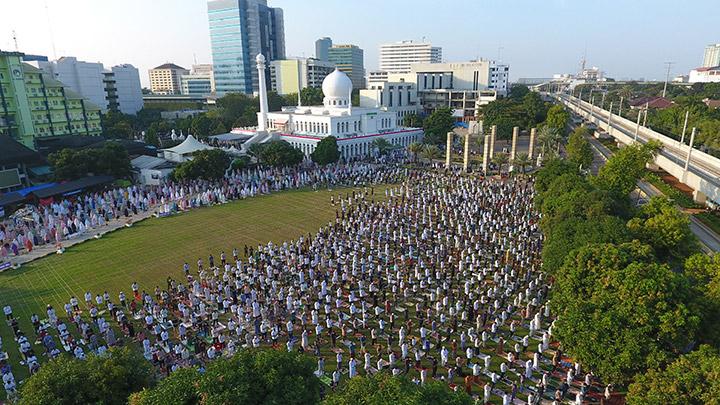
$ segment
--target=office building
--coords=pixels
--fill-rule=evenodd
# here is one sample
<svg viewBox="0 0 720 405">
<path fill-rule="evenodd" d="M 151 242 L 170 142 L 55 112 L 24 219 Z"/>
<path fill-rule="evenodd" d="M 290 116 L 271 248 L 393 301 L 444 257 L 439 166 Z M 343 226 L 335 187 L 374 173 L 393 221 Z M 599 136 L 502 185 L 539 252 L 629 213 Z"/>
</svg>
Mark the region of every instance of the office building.
<svg viewBox="0 0 720 405">
<path fill-rule="evenodd" d="M 200 64 L 198 65 L 193 65 L 190 74 L 181 76 L 181 84 L 182 94 L 198 96 L 209 95 L 215 92 L 215 89 L 213 75 L 213 66 L 210 64 Z"/>
<path fill-rule="evenodd" d="M 167 63 L 149 70 L 150 81 L 150 85 L 152 93 L 162 95 L 181 94 L 181 76 L 189 74 L 188 70 L 172 63 Z"/>
<path fill-rule="evenodd" d="M 471 117 L 476 115 L 480 106 L 508 94 L 509 66 L 498 64 L 493 61 L 481 60 L 468 62 L 412 64 L 410 73 L 398 75 L 405 77 L 407 81 L 414 81 L 417 85 L 417 90 L 423 110 L 429 113 L 440 107 L 451 107 L 454 111 L 454 115 L 458 117 Z M 389 80 L 394 80 L 391 74 Z"/>
<path fill-rule="evenodd" d="M 122 64 L 111 67 L 110 70 L 105 72 L 107 78 L 109 73 L 113 80 L 115 81 L 116 97 L 117 106 L 113 108 L 109 106 L 109 109 L 127 114 L 134 115 L 144 107 L 142 89 L 138 69 L 130 64 Z"/>
<path fill-rule="evenodd" d="M 24 61 L 32 60 L 28 63 L 43 71 L 73 91 L 100 108 L 103 113 L 109 110 L 122 112 L 126 114 L 135 114 L 143 107 L 141 86 L 138 69 L 129 64 L 124 64 L 113 67 L 109 70 L 105 69 L 101 63 L 79 61 L 76 57 L 62 57 L 54 61 L 47 61 L 40 57 L 31 55 L 23 57 Z"/>
<path fill-rule="evenodd" d="M 43 139 L 56 138 L 72 135 L 100 136 L 102 132 L 99 107 L 56 80 L 48 73 L 22 61 L 23 54 L 19 52 L 0 52 L 0 135 L 7 135 L 30 148 L 37 149 L 39 144 Z"/>
<path fill-rule="evenodd" d="M 367 86 L 369 86 L 371 82 L 383 82 L 388 81 L 389 73 L 385 71 L 377 70 L 375 71 L 371 71 L 367 72 L 366 81 L 367 82 Z"/>
<path fill-rule="evenodd" d="M 439 47 L 434 47 L 428 43 L 418 43 L 411 41 L 402 41 L 397 43 L 381 44 L 380 48 L 379 66 L 381 71 L 385 71 L 389 73 L 406 73 L 410 71 L 411 64 L 418 63 L 438 63 L 442 62 L 442 49 Z"/>
<path fill-rule="evenodd" d="M 207 2 L 215 86 L 218 97 L 234 91 L 251 95 L 259 90 L 258 74 L 254 66 L 254 56 L 262 53 L 269 61 L 285 59 L 284 19 L 282 9 L 269 7 L 266 0 L 211 0 Z M 269 80 L 269 73 L 264 76 Z"/>
<path fill-rule="evenodd" d="M 363 50 L 357 46 L 348 44 L 346 45 L 333 45 L 328 51 L 328 60 L 332 63 L 342 72 L 348 75 L 352 82 L 355 89 L 361 89 L 365 87 L 364 54 Z"/>
<path fill-rule="evenodd" d="M 711 67 L 720 66 L 720 43 L 714 44 L 709 45 L 705 48 L 703 62 L 702 67 Z"/>
<path fill-rule="evenodd" d="M 321 61 L 328 62 L 328 54 L 329 50 L 332 46 L 332 42 L 331 38 L 327 37 L 323 37 L 315 41 L 315 58 Z"/>
<path fill-rule="evenodd" d="M 334 71 L 335 65 L 329 62 L 324 62 L 318 59 L 312 58 L 295 58 L 297 59 L 276 60 L 270 62 L 270 90 L 274 91 L 282 95 L 293 93 L 297 93 L 299 89 L 309 87 L 320 88 L 325 77 Z"/>
</svg>

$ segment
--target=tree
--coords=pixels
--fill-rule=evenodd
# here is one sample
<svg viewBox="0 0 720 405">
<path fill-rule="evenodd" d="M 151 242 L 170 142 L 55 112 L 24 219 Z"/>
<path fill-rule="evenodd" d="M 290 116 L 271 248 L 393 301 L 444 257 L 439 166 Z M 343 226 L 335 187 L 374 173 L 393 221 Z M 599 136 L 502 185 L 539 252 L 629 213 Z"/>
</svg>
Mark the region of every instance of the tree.
<svg viewBox="0 0 720 405">
<path fill-rule="evenodd" d="M 522 98 L 522 105 L 527 114 L 527 127 L 533 127 L 542 122 L 545 121 L 547 114 L 547 109 L 538 92 L 529 92 Z"/>
<path fill-rule="evenodd" d="M 211 128 L 213 124 L 212 120 L 204 114 L 200 114 L 193 118 L 190 128 L 191 133 L 195 135 L 196 138 L 200 139 L 204 139 L 208 137 L 211 132 Z"/>
<path fill-rule="evenodd" d="M 565 148 L 568 160 L 583 168 L 589 168 L 592 163 L 594 155 L 590 144 L 585 137 L 589 131 L 585 126 L 580 126 L 573 131 L 569 138 Z"/>
<path fill-rule="evenodd" d="M 218 179 L 224 176 L 226 170 L 230 162 L 229 156 L 223 151 L 219 149 L 199 150 L 192 154 L 193 159 L 185 162 L 178 165 L 173 172 L 172 175 L 175 180 L 201 179 Z"/>
<path fill-rule="evenodd" d="M 383 138 L 376 138 L 372 143 L 373 147 L 377 149 L 379 154 L 381 156 L 386 154 L 393 149 L 394 149 L 394 145 L 385 139 Z"/>
<path fill-rule="evenodd" d="M 203 399 L 203 403 L 218 404 L 312 404 L 320 401 L 320 381 L 313 373 L 315 366 L 313 359 L 300 353 L 277 350 L 242 350 L 230 359 L 218 359 L 210 363 L 202 376 L 197 382 L 198 396 Z"/>
<path fill-rule="evenodd" d="M 100 150 L 95 150 L 96 157 L 95 160 L 97 165 L 96 172 L 99 174 L 104 174 L 113 176 L 117 178 L 126 178 L 130 176 L 131 172 L 131 166 L 129 157 L 125 147 L 116 142 L 107 141 Z"/>
<path fill-rule="evenodd" d="M 658 257 L 664 260 L 677 259 L 684 259 L 697 249 L 697 241 L 690 228 L 690 221 L 686 214 L 682 213 L 665 198 L 656 196 L 651 198 L 649 202 L 640 208 L 638 217 L 631 219 L 627 225 L 634 237 L 652 246 Z"/>
<path fill-rule="evenodd" d="M 48 160 L 53 168 L 55 180 L 71 180 L 83 177 L 90 174 L 99 175 L 108 175 L 120 178 L 126 178 L 130 175 L 131 169 L 130 160 L 126 149 L 121 145 L 116 142 L 106 141 L 101 148 L 75 149 L 64 149 L 49 155 Z"/>
<path fill-rule="evenodd" d="M 570 173 L 578 173 L 577 166 L 563 159 L 557 158 L 546 161 L 542 169 L 535 173 L 535 188 L 538 194 L 541 194 L 545 192 L 555 180 L 555 178 L 563 174 Z"/>
<path fill-rule="evenodd" d="M 132 394 L 128 401 L 130 405 L 160 405 L 165 404 L 192 405 L 200 403 L 200 397 L 195 385 L 202 376 L 196 368 L 181 368 L 160 381 L 154 388 L 148 389 Z"/>
<path fill-rule="evenodd" d="M 664 369 L 655 368 L 637 376 L 629 388 L 626 402 L 630 405 L 679 404 L 704 405 L 720 405 L 720 355 L 717 350 L 707 345 L 702 345 L 696 350 L 680 357 Z"/>
<path fill-rule="evenodd" d="M 432 163 L 432 161 L 441 157 L 441 153 L 438 147 L 432 144 L 427 144 L 423 146 L 421 153 L 422 157 L 426 159 L 431 163 Z"/>
<path fill-rule="evenodd" d="M 573 358 L 590 369 L 604 381 L 625 384 L 636 374 L 650 368 L 662 367 L 695 340 L 700 323 L 700 317 L 694 309 L 691 289 L 686 279 L 665 265 L 656 262 L 650 247 L 637 242 L 621 245 L 599 244 L 584 246 L 568 256 L 560 271 L 556 273 L 556 284 L 553 290 L 552 305 L 560 310 L 553 333 Z"/>
<path fill-rule="evenodd" d="M 492 159 L 492 163 L 496 165 L 497 166 L 498 174 L 502 174 L 502 169 L 504 165 L 508 163 L 509 159 L 509 158 L 508 154 L 502 152 L 498 152 L 496 153 L 495 153 Z"/>
<path fill-rule="evenodd" d="M 152 365 L 133 348 L 125 347 L 111 349 L 108 356 L 91 355 L 84 361 L 64 356 L 59 357 L 45 364 L 20 387 L 20 404 L 69 404 L 86 403 L 125 404 L 129 395 L 154 383 L 154 376 Z"/>
<path fill-rule="evenodd" d="M 213 128 L 211 132 L 214 135 L 225 134 L 229 132 L 221 120 L 218 120 Z"/>
<path fill-rule="evenodd" d="M 337 139 L 333 136 L 328 136 L 319 141 L 315 149 L 310 156 L 313 161 L 318 164 L 324 165 L 337 162 L 340 158 L 340 152 L 337 143 Z"/>
<path fill-rule="evenodd" d="M 338 390 L 331 394 L 323 401 L 323 405 L 339 405 L 362 404 L 370 405 L 393 404 L 419 405 L 430 404 L 469 405 L 473 403 L 473 399 L 463 391 L 454 392 L 444 383 L 432 381 L 424 385 L 416 385 L 404 377 L 395 377 L 383 371 L 370 376 L 358 376 L 343 383 Z"/>
<path fill-rule="evenodd" d="M 703 320 L 703 326 L 701 329 L 701 340 L 711 344 L 715 347 L 720 347 L 720 308 L 720 255 L 716 254 L 711 256 L 701 253 L 696 253 L 688 258 L 685 262 L 684 267 L 684 274 L 687 278 L 697 293 L 695 294 L 698 300 L 698 306 L 703 309 L 704 313 Z"/>
<path fill-rule="evenodd" d="M 253 152 L 260 163 L 266 165 L 276 167 L 298 165 L 304 158 L 303 152 L 295 148 L 286 141 L 281 140 L 279 141 L 272 141 L 260 144 L 255 144 L 251 146 Z"/>
<path fill-rule="evenodd" d="M 637 180 L 642 177 L 645 170 L 645 165 L 651 161 L 659 146 L 657 142 L 649 142 L 641 145 L 637 144 L 627 146 L 615 152 L 613 156 L 609 158 L 603 167 L 599 170 L 598 175 L 594 178 L 595 182 L 599 187 L 609 191 L 618 196 L 627 196 L 636 186 Z"/>
<path fill-rule="evenodd" d="M 419 115 L 415 113 L 413 113 L 406 115 L 403 119 L 403 125 L 407 127 L 412 127 L 416 128 L 424 126 L 423 125 L 423 121 Z"/>
<path fill-rule="evenodd" d="M 522 99 L 504 98 L 493 101 L 482 107 L 481 114 L 484 124 L 486 128 L 495 125 L 497 129 L 496 135 L 498 139 L 510 139 L 512 133 L 513 127 L 527 128 L 529 119 L 528 112 L 522 102 Z"/>
<path fill-rule="evenodd" d="M 559 149 L 563 138 L 560 132 L 554 128 L 546 125 L 544 125 L 538 130 L 537 137 L 537 141 L 540 146 L 543 159 L 556 157 L 559 153 Z"/>
<path fill-rule="evenodd" d="M 408 145 L 408 151 L 412 154 L 413 158 L 413 161 L 416 162 L 417 160 L 418 155 L 422 152 L 423 146 L 421 143 L 417 142 L 413 142 Z"/>
<path fill-rule="evenodd" d="M 517 154 L 515 158 L 512 162 L 513 166 L 517 166 L 518 167 L 521 174 L 524 174 L 525 172 L 526 167 L 531 164 L 531 160 L 529 158 L 528 154 L 524 153 L 519 153 L 521 154 Z"/>
<path fill-rule="evenodd" d="M 545 123 L 546 126 L 553 129 L 557 131 L 561 134 L 565 134 L 566 128 L 568 124 L 570 117 L 569 113 L 565 109 L 562 105 L 557 104 L 549 108 L 547 113 L 547 117 Z"/>
<path fill-rule="evenodd" d="M 510 89 L 510 91 L 508 97 L 513 99 L 522 100 L 526 95 L 531 93 L 529 89 L 526 85 L 520 84 L 513 84 Z"/>
<path fill-rule="evenodd" d="M 450 108 L 444 107 L 436 110 L 425 119 L 423 123 L 424 133 L 425 131 L 424 140 L 425 143 L 436 145 L 444 145 L 447 140 L 447 133 L 453 130 L 455 121 Z"/>
<path fill-rule="evenodd" d="M 306 87 L 301 90 L 301 101 L 304 106 L 322 105 L 324 96 L 321 88 Z"/>
</svg>

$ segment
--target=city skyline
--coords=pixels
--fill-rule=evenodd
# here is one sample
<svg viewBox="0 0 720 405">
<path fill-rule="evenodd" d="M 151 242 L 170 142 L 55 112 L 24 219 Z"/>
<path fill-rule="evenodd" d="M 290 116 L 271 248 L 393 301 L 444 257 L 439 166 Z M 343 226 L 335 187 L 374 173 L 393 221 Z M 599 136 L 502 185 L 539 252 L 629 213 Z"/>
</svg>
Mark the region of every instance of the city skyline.
<svg viewBox="0 0 720 405">
<path fill-rule="evenodd" d="M 358 2 L 313 1 L 312 5 L 288 0 L 269 0 L 267 5 L 284 9 L 287 56 L 314 56 L 314 41 L 327 35 L 336 43 L 356 44 L 365 51 L 365 70 L 378 69 L 379 44 L 405 40 L 426 41 L 443 48 L 443 61 L 466 61 L 480 57 L 511 64 L 513 81 L 523 77 L 547 77 L 555 73 L 577 72 L 581 58 L 585 55 L 588 65 L 601 67 L 609 77 L 626 78 L 665 79 L 665 61 L 673 61 L 672 75 L 687 74 L 690 69 L 701 65 L 705 46 L 720 41 L 717 33 L 713 32 L 712 13 L 678 13 L 675 1 L 610 2 L 601 10 L 594 5 L 555 0 L 538 7 L 526 1 L 476 3 L 460 1 L 432 11 L 433 21 L 458 21 L 450 30 L 444 25 L 422 25 L 422 31 L 415 22 L 427 16 L 433 3 L 429 1 L 398 2 L 390 4 L 378 1 Z M 129 62 L 139 69 L 143 86 L 148 87 L 148 69 L 169 62 L 184 66 L 211 62 L 206 0 L 184 1 L 181 8 L 172 0 L 160 0 L 150 3 L 134 0 L 123 2 L 76 0 L 29 0 L 21 3 L 13 2 L 5 6 L 8 23 L 0 25 L 0 50 L 15 51 L 14 30 L 20 52 L 46 55 L 52 60 L 66 55 L 90 62 L 101 62 L 108 66 Z M 162 21 L 173 23 L 157 24 L 154 18 L 138 18 L 138 12 L 150 16 L 163 15 Z M 381 3 L 385 8 L 382 14 L 373 13 Z M 709 1 L 701 1 L 696 6 L 713 6 Z M 367 29 L 370 23 L 383 29 Z"/>
</svg>

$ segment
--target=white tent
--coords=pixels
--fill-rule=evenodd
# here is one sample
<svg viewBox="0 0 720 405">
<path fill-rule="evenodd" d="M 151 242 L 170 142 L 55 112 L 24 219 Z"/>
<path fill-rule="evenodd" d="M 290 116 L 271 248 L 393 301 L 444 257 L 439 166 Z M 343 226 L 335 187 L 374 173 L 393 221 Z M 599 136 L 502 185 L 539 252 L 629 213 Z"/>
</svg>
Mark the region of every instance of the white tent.
<svg viewBox="0 0 720 405">
<path fill-rule="evenodd" d="M 176 162 L 183 162 L 191 159 L 192 152 L 193 153 L 200 150 L 216 149 L 215 148 L 206 144 L 200 142 L 191 135 L 188 135 L 186 139 L 180 144 L 174 147 L 162 150 L 164 159 Z"/>
</svg>

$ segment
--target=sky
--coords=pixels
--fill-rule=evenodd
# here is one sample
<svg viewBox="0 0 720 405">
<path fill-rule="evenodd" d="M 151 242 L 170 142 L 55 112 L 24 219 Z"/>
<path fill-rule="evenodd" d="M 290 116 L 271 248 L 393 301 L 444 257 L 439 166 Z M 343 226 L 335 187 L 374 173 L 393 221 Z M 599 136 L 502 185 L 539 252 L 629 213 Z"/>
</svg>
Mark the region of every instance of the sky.
<svg viewBox="0 0 720 405">
<path fill-rule="evenodd" d="M 334 43 L 352 43 L 365 49 L 365 70 L 378 69 L 378 44 L 406 40 L 425 41 L 443 47 L 443 61 L 465 61 L 479 58 L 499 60 L 510 65 L 511 81 L 524 77 L 548 77 L 555 73 L 576 73 L 584 54 L 589 66 L 599 66 L 609 77 L 663 80 L 666 73 L 665 62 L 672 61 L 671 75 L 685 74 L 701 64 L 705 45 L 719 42 L 717 0 L 473 0 L 268 0 L 268 5 L 284 9 L 286 48 L 287 56 L 314 56 L 314 40 L 324 36 L 332 37 Z M 52 59 L 63 56 L 74 56 L 81 60 L 104 63 L 106 67 L 128 62 L 138 67 L 143 85 L 148 83 L 148 69 L 169 61 L 188 68 L 194 63 L 211 63 L 206 0 L 0 0 L 3 15 L 0 19 L 0 50 L 15 50 L 14 31 L 20 52 L 46 55 Z"/>
</svg>

